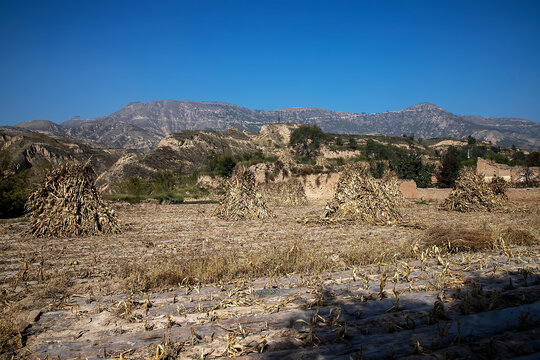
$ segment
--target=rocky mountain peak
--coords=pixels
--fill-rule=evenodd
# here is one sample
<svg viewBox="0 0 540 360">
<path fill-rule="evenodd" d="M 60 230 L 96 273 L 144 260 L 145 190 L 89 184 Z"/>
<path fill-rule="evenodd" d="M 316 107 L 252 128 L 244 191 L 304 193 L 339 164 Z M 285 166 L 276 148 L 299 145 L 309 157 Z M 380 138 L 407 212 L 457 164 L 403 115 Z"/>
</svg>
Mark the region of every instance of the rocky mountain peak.
<svg viewBox="0 0 540 360">
<path fill-rule="evenodd" d="M 406 111 L 430 111 L 435 110 L 447 112 L 447 111 L 439 106 L 436 105 L 428 102 L 423 102 L 404 109 Z"/>
</svg>

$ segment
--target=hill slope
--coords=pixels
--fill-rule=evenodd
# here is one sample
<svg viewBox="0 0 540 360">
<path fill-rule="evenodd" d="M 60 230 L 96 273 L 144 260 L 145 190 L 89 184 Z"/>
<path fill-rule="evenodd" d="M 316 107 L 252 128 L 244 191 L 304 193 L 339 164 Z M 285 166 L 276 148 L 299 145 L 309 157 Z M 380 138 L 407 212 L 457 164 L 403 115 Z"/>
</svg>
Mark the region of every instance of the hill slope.
<svg viewBox="0 0 540 360">
<path fill-rule="evenodd" d="M 41 133 L 25 129 L 10 127 L 0 127 L 0 149 L 9 152 L 13 166 L 18 170 L 31 169 L 34 176 L 38 177 L 44 169 L 71 160 L 82 162 L 90 161 L 96 174 L 100 174 L 109 169 L 126 150 L 118 149 L 106 150 L 93 148 L 85 144 L 54 138 Z"/>
</svg>

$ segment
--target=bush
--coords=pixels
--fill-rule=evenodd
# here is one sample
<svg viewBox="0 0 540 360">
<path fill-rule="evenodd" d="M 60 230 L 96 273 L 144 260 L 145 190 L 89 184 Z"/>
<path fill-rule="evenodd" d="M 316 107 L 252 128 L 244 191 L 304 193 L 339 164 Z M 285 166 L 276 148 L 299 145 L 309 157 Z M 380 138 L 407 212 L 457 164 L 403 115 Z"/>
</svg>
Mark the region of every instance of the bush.
<svg viewBox="0 0 540 360">
<path fill-rule="evenodd" d="M 525 166 L 532 167 L 536 167 L 540 166 L 540 152 L 536 151 L 534 152 L 532 152 L 527 155 L 524 162 Z"/>
<path fill-rule="evenodd" d="M 230 177 L 232 173 L 234 168 L 238 162 L 232 154 L 225 154 L 221 155 L 210 156 L 206 160 L 207 170 L 212 173 L 219 175 L 223 177 Z"/>
<path fill-rule="evenodd" d="M 509 158 L 499 153 L 500 151 L 499 149 L 499 151 L 491 153 L 486 154 L 485 157 L 487 159 L 495 162 L 501 164 L 511 165 L 511 162 Z"/>
<path fill-rule="evenodd" d="M 230 153 L 218 155 L 208 156 L 206 159 L 206 169 L 208 173 L 218 175 L 224 177 L 230 177 L 235 167 L 240 163 L 249 166 L 264 162 L 276 162 L 278 158 L 277 156 L 266 156 L 261 150 L 254 152 L 248 152 L 234 155 Z"/>
<path fill-rule="evenodd" d="M 516 151 L 512 156 L 512 160 L 517 163 L 523 163 L 524 160 L 526 160 L 526 156 L 523 151 Z"/>
<path fill-rule="evenodd" d="M 177 182 L 177 179 L 171 171 L 161 171 L 154 174 L 151 179 L 152 191 L 155 194 L 168 194 L 172 192 Z"/>
<path fill-rule="evenodd" d="M 438 187 L 453 187 L 458 176 L 460 165 L 457 155 L 449 151 L 443 158 L 441 164 L 438 169 L 436 176 L 437 180 Z"/>
<path fill-rule="evenodd" d="M 289 144 L 295 151 L 297 155 L 301 157 L 312 158 L 317 155 L 322 142 L 324 142 L 326 138 L 325 133 L 321 130 L 319 126 L 315 125 L 301 125 L 296 129 L 291 132 Z"/>
<path fill-rule="evenodd" d="M 368 139 L 365 146 L 365 158 L 373 160 L 397 160 L 399 157 L 407 154 L 406 150 L 390 144 L 385 145 L 377 142 L 372 139 Z"/>
<path fill-rule="evenodd" d="M 352 150 L 357 150 L 358 148 L 358 144 L 355 138 L 354 137 L 350 137 L 349 139 L 348 148 Z"/>
<path fill-rule="evenodd" d="M 23 215 L 25 210 L 25 204 L 29 196 L 27 171 L 20 172 L 16 172 L 11 169 L 11 156 L 8 151 L 4 150 L 0 152 L 0 218 L 11 218 Z"/>
<path fill-rule="evenodd" d="M 403 155 L 399 155 L 396 160 L 390 161 L 391 169 L 397 172 L 398 176 L 403 179 L 414 180 L 418 187 L 428 187 L 432 185 L 431 177 L 434 172 L 434 165 L 430 164 L 425 164 L 422 162 L 421 155 L 414 153 Z"/>
<path fill-rule="evenodd" d="M 379 161 L 375 163 L 371 162 L 370 165 L 369 170 L 371 174 L 374 178 L 378 179 L 382 178 L 383 175 L 387 167 L 385 162 L 381 161 Z"/>
<path fill-rule="evenodd" d="M 118 192 L 130 195 L 137 197 L 141 197 L 149 194 L 151 188 L 149 182 L 137 176 L 133 176 L 123 181 L 117 185 Z"/>
<path fill-rule="evenodd" d="M 26 180 L 24 176 L 17 174 L 0 178 L 0 218 L 11 218 L 23 215 L 25 210 L 25 204 L 28 198 L 29 194 L 26 184 Z"/>
</svg>

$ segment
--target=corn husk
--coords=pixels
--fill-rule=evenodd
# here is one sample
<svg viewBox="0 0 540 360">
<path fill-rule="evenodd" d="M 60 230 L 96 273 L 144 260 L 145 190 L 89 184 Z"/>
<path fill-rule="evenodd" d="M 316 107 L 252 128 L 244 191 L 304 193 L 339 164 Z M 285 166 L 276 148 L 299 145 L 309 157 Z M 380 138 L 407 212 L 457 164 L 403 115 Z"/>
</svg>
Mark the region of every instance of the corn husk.
<svg viewBox="0 0 540 360">
<path fill-rule="evenodd" d="M 93 235 L 115 233 L 120 233 L 119 221 L 114 211 L 107 206 L 101 197 L 94 184 L 94 172 L 89 164 L 66 163 L 46 173 L 41 184 L 30 196 L 26 204 L 27 214 L 30 220 L 25 233 L 38 237 L 48 237 L 53 236 L 60 237 Z"/>
<path fill-rule="evenodd" d="M 463 168 L 460 172 L 454 187 L 449 195 L 438 208 L 442 210 L 446 210 L 463 212 L 484 211 L 494 211 L 502 209 L 507 201 L 507 197 L 505 193 L 506 189 L 498 181 L 493 185 L 486 183 L 481 175 L 477 174 L 475 170 L 471 168 Z"/>
<path fill-rule="evenodd" d="M 225 193 L 215 211 L 215 215 L 220 218 L 235 221 L 245 219 L 252 219 L 273 217 L 273 214 L 268 207 L 261 194 L 257 192 L 254 173 L 244 168 L 240 168 L 235 171 L 230 179 L 225 182 Z"/>
<path fill-rule="evenodd" d="M 380 225 L 393 224 L 399 222 L 402 217 L 399 207 L 405 202 L 400 192 L 397 177 L 392 172 L 386 172 L 381 180 L 376 180 L 369 174 L 367 166 L 359 163 L 346 167 L 338 182 L 334 198 L 327 204 L 321 217 L 322 220 L 348 221 L 357 221 Z"/>
</svg>

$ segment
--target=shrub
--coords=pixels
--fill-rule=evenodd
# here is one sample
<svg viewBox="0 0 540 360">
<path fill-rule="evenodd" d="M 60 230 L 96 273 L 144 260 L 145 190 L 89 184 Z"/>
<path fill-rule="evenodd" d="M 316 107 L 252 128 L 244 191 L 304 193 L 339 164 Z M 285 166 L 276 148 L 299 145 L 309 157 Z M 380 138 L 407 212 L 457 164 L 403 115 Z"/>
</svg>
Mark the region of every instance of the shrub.
<svg viewBox="0 0 540 360">
<path fill-rule="evenodd" d="M 540 166 L 540 152 L 536 151 L 534 152 L 532 152 L 527 155 L 525 161 L 525 166 L 532 167 L 536 167 Z"/>
<path fill-rule="evenodd" d="M 224 177 L 230 177 L 234 168 L 238 162 L 232 154 L 224 154 L 207 157 L 206 161 L 207 165 L 207 169 L 210 173 L 214 173 Z"/>
<path fill-rule="evenodd" d="M 311 158 L 315 156 L 318 152 L 322 142 L 326 140 L 326 136 L 319 126 L 315 125 L 301 125 L 296 129 L 291 132 L 289 144 L 295 151 L 298 156 L 302 157 Z"/>
<path fill-rule="evenodd" d="M 350 136 L 348 144 L 349 149 L 354 150 L 358 149 L 358 144 L 355 138 Z"/>
<path fill-rule="evenodd" d="M 171 171 L 160 171 L 153 175 L 151 180 L 152 190 L 154 194 L 168 194 L 172 192 L 177 182 L 177 179 Z"/>
<path fill-rule="evenodd" d="M 375 163 L 371 162 L 369 170 L 371 174 L 374 178 L 378 179 L 382 178 L 382 177 L 384 173 L 387 168 L 386 163 L 382 161 L 378 161 Z"/>
<path fill-rule="evenodd" d="M 427 187 L 432 184 L 431 177 L 434 172 L 434 165 L 430 164 L 424 164 L 420 155 L 415 153 L 410 153 L 405 155 L 399 155 L 396 160 L 390 161 L 391 169 L 397 172 L 398 176 L 403 179 L 414 180 L 418 187 Z"/>
<path fill-rule="evenodd" d="M 122 183 L 117 184 L 117 188 L 120 193 L 122 193 L 138 197 L 141 197 L 149 194 L 150 190 L 150 184 L 146 180 L 141 178 L 137 176 L 133 176 L 121 182 Z"/>
<path fill-rule="evenodd" d="M 16 172 L 11 169 L 11 156 L 8 151 L 0 151 L 0 218 L 11 218 L 23 215 L 26 201 L 29 195 L 28 186 L 28 176 L 27 171 Z"/>
<path fill-rule="evenodd" d="M 436 173 L 437 182 L 439 187 L 453 187 L 458 176 L 459 171 L 460 167 L 459 161 L 455 153 L 449 152 L 443 157 L 441 164 L 438 168 L 437 175 Z"/>
</svg>

